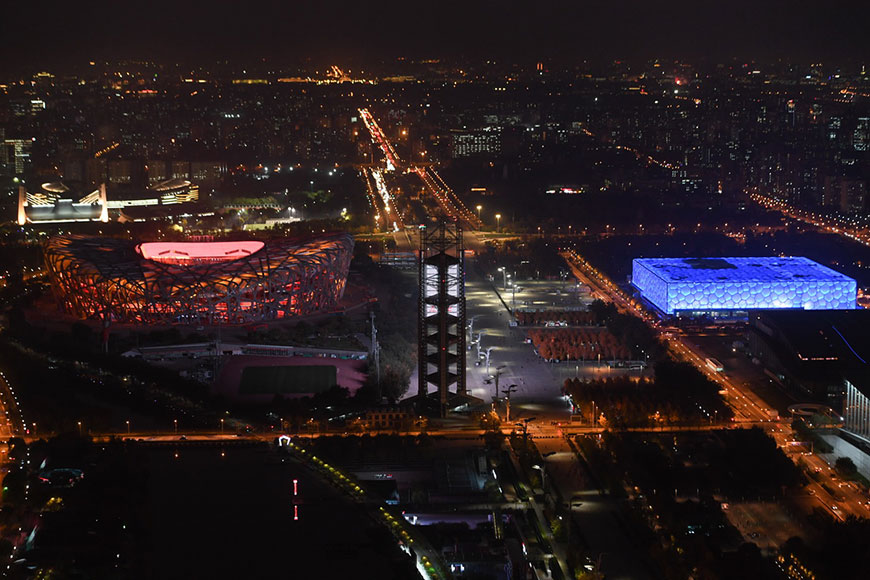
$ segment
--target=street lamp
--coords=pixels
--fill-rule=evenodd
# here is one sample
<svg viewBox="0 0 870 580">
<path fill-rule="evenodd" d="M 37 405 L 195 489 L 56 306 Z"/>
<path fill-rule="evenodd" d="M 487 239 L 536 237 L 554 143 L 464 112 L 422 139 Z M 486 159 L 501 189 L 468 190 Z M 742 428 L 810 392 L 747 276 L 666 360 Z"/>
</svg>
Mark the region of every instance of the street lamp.
<svg viewBox="0 0 870 580">
<path fill-rule="evenodd" d="M 495 215 L 497 222 L 497 233 L 500 233 L 500 224 L 501 214 L 499 213 L 495 214 Z"/>
<path fill-rule="evenodd" d="M 473 331 L 474 321 L 481 315 L 475 315 L 471 317 L 470 317 L 468 325 L 469 337 L 469 341 L 473 343 Z"/>
<path fill-rule="evenodd" d="M 477 213 L 478 211 L 478 216 L 479 220 L 481 219 L 481 215 L 482 205 L 478 204 L 476 207 Z"/>
<path fill-rule="evenodd" d="M 541 487 L 542 491 L 546 494 L 546 489 L 545 485 L 546 481 L 546 470 L 543 466 L 536 464 L 531 466 L 532 468 L 540 471 L 542 475 L 542 482 Z"/>
<path fill-rule="evenodd" d="M 77 422 L 79 434 L 81 437 L 82 433 L 82 422 L 80 421 Z"/>
<path fill-rule="evenodd" d="M 506 292 L 507 284 L 507 273 L 505 268 L 504 267 L 500 267 L 499 266 L 498 271 L 502 272 L 503 276 L 503 287 Z"/>
<path fill-rule="evenodd" d="M 511 393 L 517 389 L 517 384 L 512 384 L 506 389 L 501 391 L 506 395 L 506 420 L 510 423 L 510 413 L 511 409 L 510 404 L 510 397 Z"/>
<path fill-rule="evenodd" d="M 131 424 L 130 420 L 126 420 L 127 432 L 129 435 L 131 432 Z"/>
<path fill-rule="evenodd" d="M 220 421 L 221 430 L 221 434 L 225 433 L 224 432 L 224 418 L 221 418 Z"/>
<path fill-rule="evenodd" d="M 178 432 L 178 420 L 176 419 L 173 420 L 174 426 L 174 430 L 176 435 Z"/>
<path fill-rule="evenodd" d="M 482 355 L 481 352 L 481 347 L 482 343 L 481 341 L 482 337 L 486 334 L 486 329 L 483 329 L 478 333 L 477 338 L 475 342 L 477 351 L 477 358 L 480 359 Z"/>
<path fill-rule="evenodd" d="M 485 352 L 486 368 L 486 376 L 489 376 L 490 362 L 490 357 L 491 351 L 496 347 L 488 347 Z"/>
</svg>

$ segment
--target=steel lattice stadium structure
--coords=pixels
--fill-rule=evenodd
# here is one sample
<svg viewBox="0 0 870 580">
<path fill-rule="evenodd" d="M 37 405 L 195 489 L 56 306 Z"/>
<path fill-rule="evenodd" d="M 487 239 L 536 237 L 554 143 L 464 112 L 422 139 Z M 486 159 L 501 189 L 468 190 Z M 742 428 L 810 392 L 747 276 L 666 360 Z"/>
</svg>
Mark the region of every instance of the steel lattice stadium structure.
<svg viewBox="0 0 870 580">
<path fill-rule="evenodd" d="M 754 309 L 794 309 L 815 310 L 856 309 L 857 282 L 851 278 L 804 257 L 767 257 L 763 258 L 661 258 L 633 259 L 632 284 L 641 292 L 641 296 L 664 314 L 734 314 Z"/>
<path fill-rule="evenodd" d="M 354 245 L 352 236 L 344 232 L 303 239 L 285 239 L 264 241 L 180 242 L 137 242 L 116 238 L 65 236 L 50 238 L 44 249 L 46 266 L 55 295 L 67 312 L 81 318 L 96 318 L 107 321 L 161 324 L 238 324 L 273 320 L 309 314 L 335 306 L 343 294 Z"/>
</svg>

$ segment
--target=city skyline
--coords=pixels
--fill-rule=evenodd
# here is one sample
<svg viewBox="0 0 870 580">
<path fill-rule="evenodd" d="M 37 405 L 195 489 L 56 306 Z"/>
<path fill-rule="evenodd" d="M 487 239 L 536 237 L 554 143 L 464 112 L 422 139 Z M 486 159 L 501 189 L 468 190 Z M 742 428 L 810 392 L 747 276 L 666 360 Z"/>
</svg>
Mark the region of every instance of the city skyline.
<svg viewBox="0 0 870 580">
<path fill-rule="evenodd" d="M 0 44 L 0 520 L 0 575 L 11 580 L 294 577 L 396 580 L 865 580 L 870 539 L 870 89 L 866 7 L 856 2 L 810 3 L 569 2 L 315 3 L 62 3 L 7 6 Z"/>
</svg>

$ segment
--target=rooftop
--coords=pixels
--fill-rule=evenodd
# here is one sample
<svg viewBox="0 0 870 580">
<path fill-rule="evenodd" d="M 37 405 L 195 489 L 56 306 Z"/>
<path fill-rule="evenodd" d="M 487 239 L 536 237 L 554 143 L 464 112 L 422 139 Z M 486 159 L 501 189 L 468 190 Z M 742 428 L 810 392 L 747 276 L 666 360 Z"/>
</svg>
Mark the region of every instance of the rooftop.
<svg viewBox="0 0 870 580">
<path fill-rule="evenodd" d="M 689 282 L 697 283 L 764 282 L 793 281 L 801 280 L 852 281 L 849 277 L 804 257 L 761 257 L 729 258 L 637 258 L 634 262 L 645 267 L 668 283 Z"/>
<path fill-rule="evenodd" d="M 870 394 L 870 335 L 866 330 L 870 325 L 870 310 L 858 309 L 854 310 L 772 310 L 756 313 L 753 318 L 754 325 L 764 330 L 767 336 L 772 330 L 779 337 L 776 341 L 784 341 L 799 361 L 818 369 L 821 378 L 831 381 L 836 373 L 832 373 L 832 367 L 836 368 L 862 390 Z M 808 367 L 804 372 L 811 372 Z"/>
</svg>

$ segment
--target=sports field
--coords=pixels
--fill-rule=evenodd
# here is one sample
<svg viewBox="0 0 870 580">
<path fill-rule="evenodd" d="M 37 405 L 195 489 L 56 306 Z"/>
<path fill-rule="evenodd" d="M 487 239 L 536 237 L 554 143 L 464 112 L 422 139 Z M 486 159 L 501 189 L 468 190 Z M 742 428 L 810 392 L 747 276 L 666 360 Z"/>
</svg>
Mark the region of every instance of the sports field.
<svg viewBox="0 0 870 580">
<path fill-rule="evenodd" d="M 270 403 L 277 393 L 285 397 L 304 397 L 326 389 L 336 384 L 349 390 L 352 396 L 367 379 L 367 361 L 327 357 L 235 355 L 226 358 L 221 367 L 217 380 L 213 386 L 212 393 L 229 399 L 251 403 Z M 316 370 L 321 366 L 325 370 Z"/>
<path fill-rule="evenodd" d="M 322 392 L 337 384 L 337 371 L 334 365 L 296 365 L 294 366 L 248 366 L 243 369 L 239 389 L 240 394 L 270 394 L 313 394 Z"/>
</svg>

